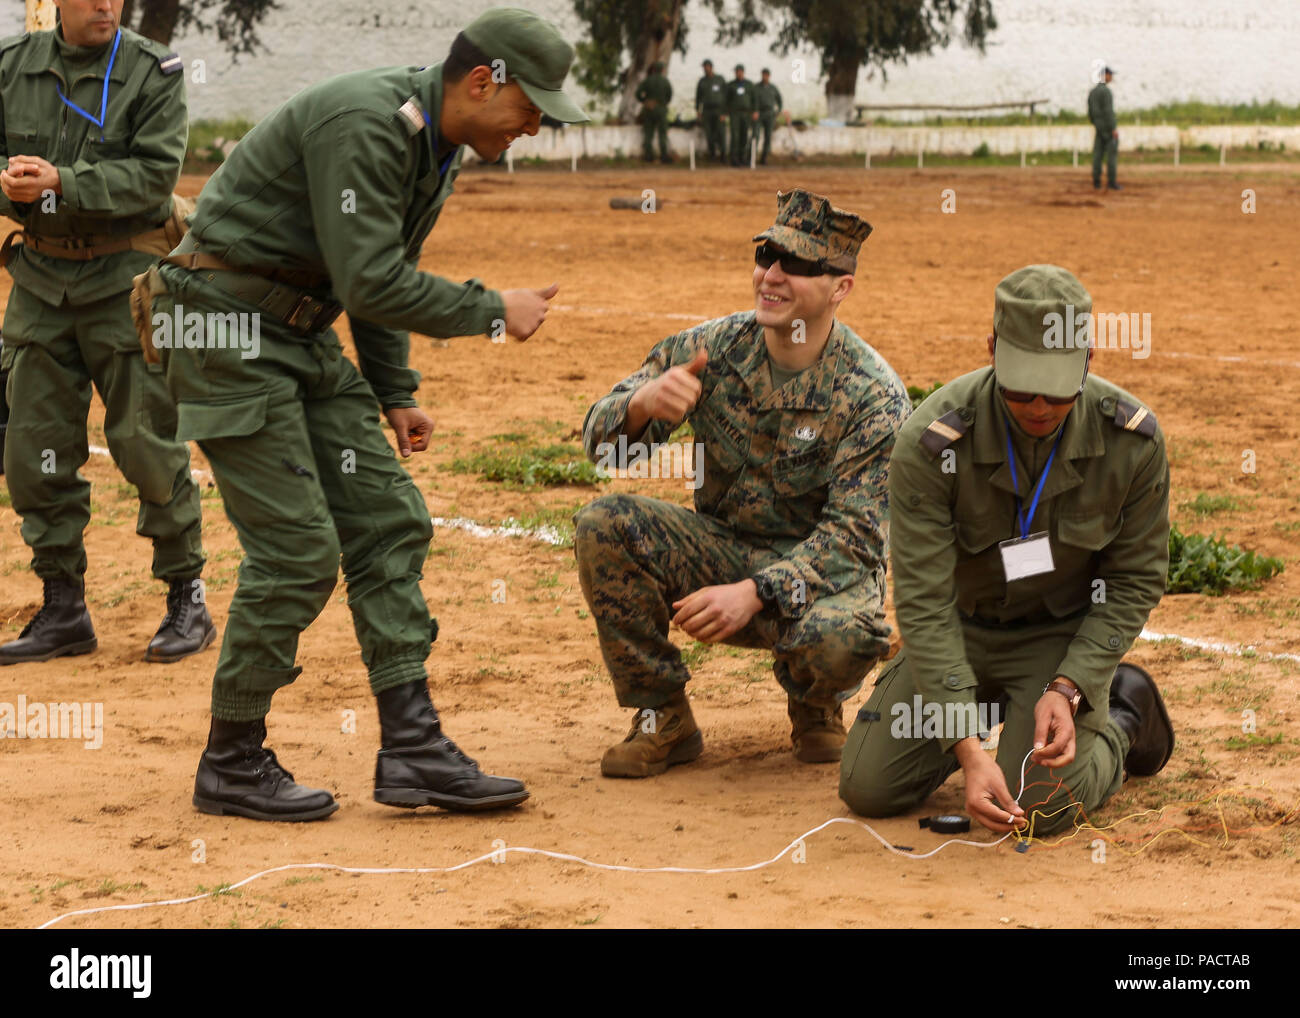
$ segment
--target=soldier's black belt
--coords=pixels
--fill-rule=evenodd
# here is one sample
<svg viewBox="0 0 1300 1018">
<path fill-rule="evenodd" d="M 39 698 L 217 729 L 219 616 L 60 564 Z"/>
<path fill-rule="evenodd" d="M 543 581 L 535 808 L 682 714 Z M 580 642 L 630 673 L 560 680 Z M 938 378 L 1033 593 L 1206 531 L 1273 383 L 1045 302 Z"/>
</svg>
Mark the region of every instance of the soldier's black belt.
<svg viewBox="0 0 1300 1018">
<path fill-rule="evenodd" d="M 201 252 L 192 234 L 188 234 L 174 252 L 162 261 L 190 271 L 200 272 L 217 288 L 270 314 L 300 336 L 308 336 L 328 329 L 345 309 L 336 301 L 321 299 L 286 281 L 308 279 L 307 274 L 281 270 L 267 270 L 263 273 L 236 269 L 214 256 Z"/>
</svg>

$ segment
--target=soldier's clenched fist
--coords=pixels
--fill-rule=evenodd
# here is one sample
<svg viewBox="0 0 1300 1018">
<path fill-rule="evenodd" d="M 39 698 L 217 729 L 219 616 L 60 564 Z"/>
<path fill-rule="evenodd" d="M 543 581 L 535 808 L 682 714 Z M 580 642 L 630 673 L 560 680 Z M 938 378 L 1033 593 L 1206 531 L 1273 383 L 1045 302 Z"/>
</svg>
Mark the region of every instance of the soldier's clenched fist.
<svg viewBox="0 0 1300 1018">
<path fill-rule="evenodd" d="M 707 364 L 707 349 L 701 348 L 690 363 L 673 367 L 658 378 L 639 389 L 631 401 L 638 411 L 637 416 L 646 419 L 662 420 L 675 424 L 679 423 L 692 411 L 699 399 L 702 391 L 698 376 Z M 628 417 L 632 416 L 631 405 Z"/>
<path fill-rule="evenodd" d="M 558 284 L 554 284 L 542 289 L 514 289 L 501 292 L 505 307 L 505 326 L 508 333 L 521 341 L 529 338 L 540 326 L 545 319 L 548 308 L 548 302 L 558 293 Z"/>
</svg>

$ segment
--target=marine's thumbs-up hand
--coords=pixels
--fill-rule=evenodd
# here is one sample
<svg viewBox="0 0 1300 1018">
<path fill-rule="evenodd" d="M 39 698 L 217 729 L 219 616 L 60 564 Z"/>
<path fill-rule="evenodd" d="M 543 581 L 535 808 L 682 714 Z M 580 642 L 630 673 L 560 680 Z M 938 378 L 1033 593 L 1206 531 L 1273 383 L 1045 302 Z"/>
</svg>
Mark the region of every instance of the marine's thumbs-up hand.
<svg viewBox="0 0 1300 1018">
<path fill-rule="evenodd" d="M 702 347 L 688 364 L 674 366 L 658 378 L 644 386 L 638 393 L 644 401 L 643 405 L 650 418 L 678 423 L 690 413 L 700 398 L 702 391 L 699 375 L 707 365 L 707 350 Z"/>
</svg>

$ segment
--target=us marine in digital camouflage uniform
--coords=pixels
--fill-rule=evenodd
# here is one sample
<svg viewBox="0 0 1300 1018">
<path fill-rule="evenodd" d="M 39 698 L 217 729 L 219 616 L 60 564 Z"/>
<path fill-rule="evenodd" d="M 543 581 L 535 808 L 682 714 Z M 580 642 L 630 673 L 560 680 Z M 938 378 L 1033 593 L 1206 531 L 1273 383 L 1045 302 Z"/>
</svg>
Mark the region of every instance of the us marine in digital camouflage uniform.
<svg viewBox="0 0 1300 1018">
<path fill-rule="evenodd" d="M 1066 828 L 1116 793 L 1127 773 L 1144 777 L 1161 770 L 1172 752 L 1175 733 L 1151 676 L 1122 660 L 1164 592 L 1168 557 L 1168 468 L 1164 440 L 1153 413 L 1126 392 L 1087 371 L 1091 353 L 1085 340 L 1077 346 L 1052 326 L 1091 312 L 1091 297 L 1074 276 L 1057 266 L 1028 266 L 997 285 L 990 366 L 952 380 L 918 407 L 899 433 L 890 468 L 894 601 L 904 649 L 885 667 L 851 731 L 842 759 L 840 795 L 856 813 L 884 817 L 914 808 L 959 767 L 964 771 L 967 810 L 987 828 L 1003 833 L 1019 826 L 1038 836 Z M 995 761 L 980 746 L 980 726 L 996 724 L 991 713 L 979 718 L 976 704 L 998 703 L 1003 725 Z M 1025 793 L 1017 804 L 1022 764 L 1030 750 Z M 942 720 L 927 728 L 917 715 Z"/>
<path fill-rule="evenodd" d="M 587 455 L 600 459 L 602 442 L 664 442 L 683 419 L 703 446 L 702 483 L 695 492 L 695 511 L 632 493 L 600 497 L 575 515 L 577 558 L 582 589 L 595 618 L 601 649 L 621 706 L 639 708 L 627 738 L 607 751 L 600 765 L 605 776 L 644 777 L 698 757 L 703 745 L 684 690 L 690 674 L 667 635 L 672 622 L 696 640 L 773 649 L 775 676 L 788 695 L 795 755 L 804 762 L 837 761 L 845 739 L 841 707 L 890 643 L 883 612 L 887 526 L 886 467 L 894 436 L 911 407 L 904 387 L 892 368 L 834 315 L 853 287 L 859 246 L 872 229 L 865 221 L 804 190 L 779 194 L 777 224 L 760 234 L 753 280 L 755 310 L 717 319 L 662 340 L 640 368 L 587 411 L 583 435 Z"/>
<path fill-rule="evenodd" d="M 14 281 L 5 315 L 0 375 L 8 375 L 7 396 L 12 412 L 4 448 L 7 485 L 37 574 L 43 581 L 43 605 L 17 639 L 0 646 L 0 665 L 93 652 L 99 642 L 85 601 L 86 552 L 83 535 L 91 513 L 90 485 L 79 470 L 89 457 L 86 421 L 94 387 L 104 401 L 104 438 L 117 468 L 139 494 L 136 532 L 153 542 L 152 575 L 168 584 L 166 615 L 144 653 L 147 661 L 171 663 L 211 645 L 216 632 L 203 601 L 200 495 L 190 473 L 189 449 L 175 438 L 176 414 L 160 374 L 145 365 L 127 301 L 133 278 L 156 258 L 147 245 L 169 246 L 162 236 L 186 148 L 187 116 L 181 58 L 166 47 L 119 27 L 122 0 L 64 0 L 58 27 L 0 41 L 0 214 L 23 225 L 23 243 L 8 242 L 7 264 Z"/>
</svg>

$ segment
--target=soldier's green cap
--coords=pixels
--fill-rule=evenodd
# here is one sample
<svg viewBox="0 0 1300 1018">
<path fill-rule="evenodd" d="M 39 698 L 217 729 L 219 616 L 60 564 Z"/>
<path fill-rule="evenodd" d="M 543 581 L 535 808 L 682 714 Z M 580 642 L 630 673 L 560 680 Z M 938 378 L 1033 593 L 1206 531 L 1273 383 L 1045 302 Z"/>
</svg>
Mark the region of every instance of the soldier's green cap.
<svg viewBox="0 0 1300 1018">
<path fill-rule="evenodd" d="M 1029 265 L 1010 274 L 999 283 L 995 292 L 994 330 L 996 335 L 994 369 L 997 382 L 1008 389 L 1064 398 L 1078 393 L 1083 383 L 1088 357 L 1092 301 L 1089 293 L 1074 275 L 1057 265 Z"/>
<path fill-rule="evenodd" d="M 744 71 L 745 69 L 743 64 L 738 63 L 733 70 L 738 71 Z"/>
<path fill-rule="evenodd" d="M 531 11 L 507 7 L 496 7 L 486 11 L 463 30 L 463 34 L 491 61 L 502 60 L 507 75 L 516 82 L 532 102 L 550 117 L 565 123 L 585 122 L 591 118 L 563 92 L 564 82 L 573 61 L 574 51 L 552 24 Z"/>
<path fill-rule="evenodd" d="M 789 253 L 805 259 L 820 261 L 845 274 L 856 272 L 857 256 L 861 245 L 872 231 L 872 226 L 859 216 L 833 206 L 827 198 L 803 189 L 796 188 L 777 194 L 778 210 L 775 224 L 754 237 L 755 241 L 768 240 Z"/>
</svg>

